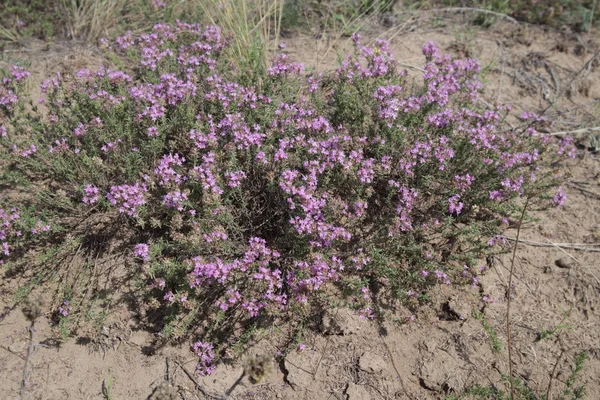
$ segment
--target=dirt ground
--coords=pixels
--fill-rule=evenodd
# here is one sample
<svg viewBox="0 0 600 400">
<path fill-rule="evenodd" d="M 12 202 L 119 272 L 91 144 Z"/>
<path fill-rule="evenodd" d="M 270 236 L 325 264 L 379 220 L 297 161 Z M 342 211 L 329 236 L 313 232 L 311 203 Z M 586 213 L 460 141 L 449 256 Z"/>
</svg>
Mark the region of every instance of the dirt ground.
<svg viewBox="0 0 600 400">
<path fill-rule="evenodd" d="M 413 323 L 367 322 L 345 310 L 334 311 L 337 329 L 325 334 L 315 330 L 305 339 L 306 349 L 293 352 L 271 372 L 265 382 L 254 386 L 245 381 L 237 387 L 231 399 L 441 399 L 477 385 L 507 389 L 500 379 L 508 373 L 507 346 L 505 331 L 507 281 L 510 255 L 489 260 L 489 271 L 481 278 L 481 287 L 439 287 L 432 292 L 433 303 L 416 310 Z M 565 189 L 569 199 L 563 207 L 535 214 L 539 219 L 522 229 L 517 253 L 511 316 L 514 374 L 537 393 L 545 393 L 551 378 L 553 398 L 559 398 L 578 354 L 585 351 L 589 356 L 578 383 L 586 385 L 586 399 L 600 399 L 600 225 L 600 156 L 588 150 L 591 133 L 578 133 L 578 158 L 557 166 L 570 176 Z M 541 111 L 556 101 L 545 114 L 556 122 L 550 132 L 575 130 L 583 126 L 597 126 L 600 119 L 600 41 L 592 34 L 584 35 L 502 20 L 485 29 L 467 25 L 459 17 L 447 15 L 429 19 L 410 19 L 387 28 L 375 23 L 363 28 L 365 43 L 377 37 L 390 38 L 396 58 L 417 79 L 424 58 L 419 49 L 429 40 L 451 55 L 475 57 L 481 61 L 485 86 L 483 105 L 499 102 L 513 105 L 517 116 L 522 110 Z M 30 358 L 28 398 L 37 399 L 205 399 L 198 386 L 208 393 L 223 393 L 241 375 L 241 365 L 219 365 L 214 374 L 204 378 L 193 374 L 196 359 L 187 344 L 153 347 L 155 335 L 128 306 L 111 309 L 99 331 L 81 332 L 56 347 L 57 330 L 46 316 L 36 323 L 34 352 Z M 19 279 L 3 276 L 0 282 L 0 399 L 18 399 L 28 341 L 28 324 L 20 310 L 11 308 Z M 33 74 L 32 93 L 42 77 L 58 71 L 97 67 L 103 60 L 94 46 L 30 41 L 5 52 L 4 59 L 29 60 Z M 323 72 L 334 67 L 347 39 L 310 33 L 286 38 L 286 51 L 296 60 Z M 276 327 L 251 347 L 250 353 L 277 353 Z M 397 309 L 397 321 L 405 321 L 411 313 L 405 309 Z M 494 331 L 501 350 L 495 353 L 490 333 Z M 474 318 L 473 310 L 480 310 L 484 318 Z M 574 243 L 579 249 L 554 246 Z M 508 231 L 507 237 L 515 237 L 516 231 Z M 540 340 L 543 331 L 552 333 Z"/>
</svg>

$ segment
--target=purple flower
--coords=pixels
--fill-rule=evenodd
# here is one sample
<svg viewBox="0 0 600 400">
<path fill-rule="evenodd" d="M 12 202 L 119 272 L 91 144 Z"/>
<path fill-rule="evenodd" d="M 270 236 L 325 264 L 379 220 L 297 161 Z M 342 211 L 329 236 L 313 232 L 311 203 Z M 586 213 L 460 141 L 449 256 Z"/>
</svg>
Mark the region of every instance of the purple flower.
<svg viewBox="0 0 600 400">
<path fill-rule="evenodd" d="M 179 185 L 184 182 L 185 178 L 180 174 L 176 171 L 174 167 L 180 167 L 185 163 L 186 159 L 178 154 L 169 154 L 163 156 L 154 172 L 159 179 L 159 183 L 164 186 L 170 183 L 173 183 Z"/>
<path fill-rule="evenodd" d="M 283 53 L 276 56 L 272 64 L 268 69 L 269 74 L 272 76 L 277 76 L 300 75 L 304 70 L 304 64 L 290 62 L 286 54 Z"/>
<path fill-rule="evenodd" d="M 95 186 L 89 184 L 84 187 L 83 192 L 84 190 L 84 195 L 82 201 L 83 203 L 88 204 L 93 204 L 97 202 L 99 198 L 99 189 Z"/>
<path fill-rule="evenodd" d="M 458 194 L 453 196 L 448 199 L 449 206 L 448 207 L 450 213 L 453 214 L 460 215 L 464 205 L 460 200 L 461 196 Z"/>
<path fill-rule="evenodd" d="M 163 198 L 164 205 L 168 208 L 174 208 L 179 211 L 183 211 L 184 207 L 183 202 L 185 202 L 188 198 L 187 194 L 179 191 L 173 191 L 175 192 L 170 192 L 166 194 Z"/>
<path fill-rule="evenodd" d="M 508 241 L 505 236 L 499 235 L 497 235 L 488 240 L 488 244 L 489 246 L 493 246 L 497 244 L 499 244 L 504 247 L 508 245 Z"/>
<path fill-rule="evenodd" d="M 227 185 L 232 188 L 236 188 L 236 187 L 240 186 L 241 182 L 242 179 L 246 178 L 246 173 L 243 171 L 237 171 L 233 172 L 229 172 L 225 174 L 228 180 Z"/>
<path fill-rule="evenodd" d="M 144 243 L 140 243 L 135 245 L 134 250 L 134 256 L 140 258 L 144 261 L 149 261 L 149 245 Z"/>
<path fill-rule="evenodd" d="M 75 128 L 73 132 L 76 137 L 80 137 L 85 135 L 87 131 L 87 126 L 82 123 L 79 123 L 77 127 Z"/>
<path fill-rule="evenodd" d="M 11 74 L 17 83 L 19 83 L 30 76 L 30 73 L 27 71 L 22 67 L 15 65 L 14 64 L 11 68 Z"/>
<path fill-rule="evenodd" d="M 70 311 L 72 311 L 72 306 L 70 306 L 70 301 L 67 299 L 65 299 L 62 304 L 58 309 L 58 312 L 61 316 L 66 317 L 69 315 Z"/>
<path fill-rule="evenodd" d="M 200 341 L 199 341 L 193 344 L 193 350 L 199 358 L 196 368 L 197 373 L 203 376 L 209 375 L 213 373 L 216 367 L 214 361 L 215 356 L 213 351 L 214 349 L 213 345 Z"/>
<path fill-rule="evenodd" d="M 113 206 L 119 206 L 119 212 L 124 213 L 130 216 L 135 216 L 139 207 L 146 204 L 145 194 L 147 193 L 147 188 L 145 184 L 137 183 L 133 185 L 120 185 L 111 187 L 109 192 L 106 197 Z"/>
<path fill-rule="evenodd" d="M 148 137 L 157 137 L 159 134 L 158 128 L 156 126 L 152 126 L 147 129 L 147 133 Z"/>
<path fill-rule="evenodd" d="M 43 221 L 39 220 L 38 220 L 35 225 L 31 230 L 31 233 L 34 234 L 38 234 L 43 232 L 47 232 L 51 229 L 50 225 L 44 223 Z"/>
<path fill-rule="evenodd" d="M 559 187 L 557 191 L 553 197 L 553 201 L 557 208 L 565 204 L 567 197 L 566 193 L 564 193 L 563 188 Z"/>
</svg>

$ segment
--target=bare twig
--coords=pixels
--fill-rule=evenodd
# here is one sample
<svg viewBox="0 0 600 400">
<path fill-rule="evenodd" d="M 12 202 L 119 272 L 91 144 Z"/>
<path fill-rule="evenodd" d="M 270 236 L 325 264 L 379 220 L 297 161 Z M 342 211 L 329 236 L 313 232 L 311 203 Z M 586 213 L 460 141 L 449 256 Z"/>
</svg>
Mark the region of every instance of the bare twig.
<svg viewBox="0 0 600 400">
<path fill-rule="evenodd" d="M 421 68 L 413 65 L 408 64 L 401 62 L 397 62 L 398 65 L 403 67 L 406 68 L 416 70 L 422 72 L 424 72 L 424 69 Z"/>
<path fill-rule="evenodd" d="M 503 46 L 500 46 L 502 58 L 501 71 L 499 82 L 498 91 L 496 99 L 496 103 L 500 103 L 501 92 L 502 90 L 503 84 L 503 80 L 505 73 L 505 59 L 504 50 Z"/>
<path fill-rule="evenodd" d="M 555 247 L 567 249 L 577 250 L 589 252 L 600 252 L 600 248 L 595 248 L 592 246 L 598 246 L 598 244 L 576 244 L 564 243 L 540 242 L 521 239 L 516 238 L 506 237 L 507 240 L 514 241 L 516 242 L 517 240 L 521 243 L 528 245 L 540 247 Z"/>
<path fill-rule="evenodd" d="M 34 344 L 34 335 L 35 331 L 34 327 L 35 323 L 35 319 L 33 319 L 28 329 L 29 333 L 29 338 L 27 352 L 25 358 L 25 362 L 23 368 L 22 380 L 21 385 L 21 399 L 24 399 L 27 392 L 28 386 L 28 380 L 27 382 L 28 374 L 28 368 L 29 360 L 33 352 Z"/>
<path fill-rule="evenodd" d="M 506 14 L 495 12 L 490 10 L 477 8 L 467 7 L 447 7 L 449 8 L 431 9 L 426 11 L 433 12 L 471 12 L 487 14 L 493 15 L 498 17 L 503 18 L 515 24 L 519 24 L 519 22 L 515 19 Z"/>
<path fill-rule="evenodd" d="M 1 348 L 14 355 L 22 359 L 23 360 L 25 360 L 25 357 L 13 351 L 7 347 L 0 345 L 0 349 Z"/>
<path fill-rule="evenodd" d="M 592 56 L 581 68 L 571 79 L 565 87 L 566 88 L 570 87 L 573 83 L 579 76 L 583 72 L 591 66 L 593 62 L 600 54 L 600 50 L 597 50 Z M 538 114 L 538 118 L 544 115 L 551 107 L 555 105 L 558 100 L 562 95 L 566 91 L 563 89 L 557 95 L 553 103 L 551 103 Z M 532 121 L 527 125 L 523 131 L 524 132 L 536 121 Z"/>
<path fill-rule="evenodd" d="M 591 132 L 600 131 L 600 125 L 599 127 L 595 127 L 585 128 L 569 131 L 562 131 L 550 133 L 549 135 L 554 136 L 570 135 L 582 133 L 586 133 Z"/>
<path fill-rule="evenodd" d="M 598 198 L 600 198 L 600 194 L 591 190 L 581 187 L 580 184 L 578 184 L 574 182 L 567 182 L 567 186 L 568 185 L 572 187 L 585 193 L 593 195 L 597 197 Z"/>
<path fill-rule="evenodd" d="M 506 330 L 507 340 L 509 372 L 509 378 L 511 394 L 511 400 L 514 400 L 514 392 L 515 394 L 513 378 L 512 353 L 511 327 L 510 322 L 511 300 L 512 298 L 511 293 L 514 265 L 522 224 L 529 201 L 529 197 L 527 196 L 519 221 L 511 262 L 508 281 L 507 294 Z"/>
<path fill-rule="evenodd" d="M 331 335 L 330 337 L 330 334 L 327 338 L 323 351 L 321 354 L 314 371 L 312 375 L 314 379 L 318 371 L 318 369 L 323 359 L 329 343 Z M 337 318 L 340 310 L 339 307 L 336 311 L 334 318 L 334 319 L 338 319 Z"/>
<path fill-rule="evenodd" d="M 246 374 L 246 373 L 245 369 L 240 376 L 227 391 L 226 390 L 224 396 L 219 397 L 219 400 L 227 400 L 231 394 L 235 389 L 242 381 Z"/>
<path fill-rule="evenodd" d="M 564 350 L 562 350 L 558 358 L 557 359 L 550 376 L 550 378 L 547 389 L 546 396 L 545 400 L 551 400 L 550 395 L 552 384 L 556 369 L 564 353 Z"/>
<path fill-rule="evenodd" d="M 212 399 L 220 400 L 222 396 L 214 395 L 205 390 L 202 386 L 195 378 L 192 373 L 191 373 L 180 363 L 176 361 L 174 361 L 183 371 L 188 377 L 195 385 L 198 390 L 206 397 Z"/>
</svg>

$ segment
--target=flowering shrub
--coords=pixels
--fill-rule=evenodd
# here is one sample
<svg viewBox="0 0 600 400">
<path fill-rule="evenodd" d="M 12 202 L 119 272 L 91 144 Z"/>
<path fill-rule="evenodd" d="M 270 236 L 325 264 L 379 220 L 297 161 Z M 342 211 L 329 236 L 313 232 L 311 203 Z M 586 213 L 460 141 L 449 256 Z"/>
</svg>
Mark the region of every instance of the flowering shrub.
<svg viewBox="0 0 600 400">
<path fill-rule="evenodd" d="M 5 82 L 3 106 L 9 122 L 0 141 L 3 156 L 9 160 L 12 178 L 61 188 L 66 198 L 58 209 L 56 202 L 39 202 L 38 208 L 58 216 L 52 221 L 64 232 L 74 231 L 74 220 L 101 214 L 128 230 L 127 251 L 140 266 L 138 270 L 175 321 L 188 315 L 204 340 L 193 345 L 201 360 L 199 371 L 210 374 L 218 352 L 209 342 L 232 316 L 250 319 L 277 314 L 317 299 L 321 294 L 342 290 L 366 318 L 373 318 L 371 304 L 376 296 L 403 301 L 421 297 L 430 285 L 477 281 L 478 264 L 519 212 L 517 198 L 527 196 L 550 205 L 556 183 L 545 166 L 572 149 L 568 142 L 557 146 L 534 128 L 542 121 L 531 113 L 523 116 L 530 125 L 526 132 L 504 131 L 500 125 L 509 109 L 481 110 L 477 107 L 479 64 L 473 60 L 455 60 L 443 54 L 430 42 L 423 49 L 426 60 L 422 87 L 409 91 L 405 71 L 399 71 L 386 42 L 380 41 L 371 49 L 362 45 L 358 36 L 353 37 L 355 49 L 332 76 L 304 75 L 303 67 L 280 55 L 262 76 L 229 67 L 227 37 L 217 28 L 179 23 L 175 25 L 156 25 L 151 33 L 117 38 L 110 51 L 136 65 L 123 71 L 104 66 L 97 71 L 82 70 L 71 76 L 58 74 L 42 83 L 47 112 L 23 118 L 8 114 L 16 102 L 10 89 L 11 81 Z M 12 246 L 14 212 L 1 210 L 3 246 Z M 6 249 L 1 259 L 17 262 Z M 556 193 L 553 202 L 562 203 L 564 196 Z"/>
</svg>

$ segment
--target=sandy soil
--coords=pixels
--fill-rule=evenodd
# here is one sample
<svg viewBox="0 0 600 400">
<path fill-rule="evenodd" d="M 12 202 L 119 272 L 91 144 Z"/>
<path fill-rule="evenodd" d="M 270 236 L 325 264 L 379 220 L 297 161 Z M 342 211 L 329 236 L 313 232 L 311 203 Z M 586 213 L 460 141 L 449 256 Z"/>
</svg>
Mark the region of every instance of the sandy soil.
<svg viewBox="0 0 600 400">
<path fill-rule="evenodd" d="M 397 309 L 397 322 L 365 322 L 346 310 L 333 311 L 320 325 L 336 320 L 336 329 L 317 329 L 309 331 L 304 351 L 293 351 L 261 384 L 251 385 L 245 380 L 235 391 L 232 399 L 441 399 L 475 385 L 505 387 L 500 376 L 508 371 L 505 334 L 506 296 L 509 256 L 490 260 L 490 268 L 481 280 L 481 288 L 440 287 L 432 292 L 433 304 L 416 309 L 416 321 L 405 323 L 409 310 Z M 600 158 L 585 148 L 589 134 L 580 134 L 578 158 L 556 167 L 571 175 L 565 189 L 569 197 L 565 206 L 535 215 L 540 219 L 521 230 L 521 238 L 527 240 L 518 247 L 513 289 L 512 323 L 515 375 L 538 393 L 545 393 L 552 375 L 553 398 L 558 398 L 578 353 L 586 352 L 589 356 L 579 382 L 585 385 L 588 399 L 600 399 L 600 252 L 555 247 L 552 243 L 592 244 L 600 242 Z M 589 36 L 500 21 L 487 30 L 469 26 L 447 15 L 434 19 L 410 19 L 388 28 L 375 24 L 364 27 L 365 42 L 377 37 L 390 38 L 396 58 L 417 77 L 424 59 L 419 48 L 430 39 L 452 55 L 477 57 L 484 67 L 485 103 L 511 103 L 519 115 L 521 110 L 539 111 L 558 99 L 546 114 L 557 122 L 549 131 L 573 130 L 583 126 L 595 126 L 600 119 L 600 57 L 590 61 L 600 42 Z M 56 346 L 59 333 L 46 315 L 36 323 L 34 352 L 30 358 L 28 398 L 37 399 L 205 399 L 197 385 L 209 393 L 222 393 L 241 375 L 241 364 L 219 366 L 210 378 L 185 374 L 194 370 L 195 359 L 188 344 L 156 346 L 156 336 L 142 315 L 124 301 L 114 301 L 107 307 L 110 312 L 99 327 L 80 330 L 77 335 Z M 28 342 L 27 321 L 12 302 L 22 280 L 5 276 L 0 281 L 0 399 L 19 398 L 23 366 Z M 34 77 L 32 91 L 42 77 L 58 71 L 98 66 L 102 61 L 95 47 L 59 43 L 52 45 L 31 41 L 4 54 L 4 59 L 29 60 Z M 295 59 L 319 70 L 331 69 L 344 45 L 333 36 L 306 34 L 286 38 L 287 51 Z M 275 326 L 252 344 L 250 352 L 272 354 L 279 350 Z M 494 353 L 489 333 L 493 329 L 502 349 Z M 539 341 L 539 332 L 559 327 L 555 333 Z M 480 310 L 488 327 L 473 315 L 473 310 Z M 118 277 L 108 275 L 103 278 L 105 286 Z M 42 293 L 49 302 L 55 301 L 50 293 Z M 481 303 L 482 294 L 489 300 Z"/>
</svg>

